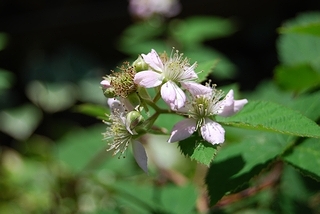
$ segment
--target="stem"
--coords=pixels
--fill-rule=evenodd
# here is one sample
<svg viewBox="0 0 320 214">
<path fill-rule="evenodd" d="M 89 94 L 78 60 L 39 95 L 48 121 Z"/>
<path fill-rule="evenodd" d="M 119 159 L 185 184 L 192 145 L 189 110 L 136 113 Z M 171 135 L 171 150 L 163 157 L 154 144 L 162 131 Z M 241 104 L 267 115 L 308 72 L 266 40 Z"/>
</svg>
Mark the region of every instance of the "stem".
<svg viewBox="0 0 320 214">
<path fill-rule="evenodd" d="M 154 104 L 155 103 L 159 100 L 161 96 L 160 92 L 159 90 L 153 100 Z"/>
</svg>

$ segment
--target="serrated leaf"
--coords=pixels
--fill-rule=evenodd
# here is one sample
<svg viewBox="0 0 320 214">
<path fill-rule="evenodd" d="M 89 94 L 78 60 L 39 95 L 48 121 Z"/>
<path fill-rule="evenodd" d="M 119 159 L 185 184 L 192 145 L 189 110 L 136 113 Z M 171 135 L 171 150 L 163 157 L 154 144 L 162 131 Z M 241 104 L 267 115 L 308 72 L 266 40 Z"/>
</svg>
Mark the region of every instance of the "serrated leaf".
<svg viewBox="0 0 320 214">
<path fill-rule="evenodd" d="M 319 181 L 320 181 L 320 140 L 318 139 L 310 138 L 305 140 L 301 143 L 293 148 L 292 151 L 287 152 L 284 156 L 284 160 L 288 162 L 302 171 L 302 173 L 307 175 Z"/>
<path fill-rule="evenodd" d="M 207 185 L 210 198 L 210 204 L 213 205 L 217 202 L 227 193 L 231 191 L 234 191 L 239 187 L 248 182 L 252 178 L 258 174 L 280 155 L 284 152 L 284 151 L 292 141 L 294 137 L 270 133 L 264 133 L 246 130 L 242 130 L 246 137 L 236 143 L 228 144 L 222 146 L 213 162 L 211 164 L 205 180 Z"/>
<path fill-rule="evenodd" d="M 315 123 L 315 122 L 304 116 L 300 113 L 287 107 L 275 103 L 264 101 L 249 101 L 241 111 L 237 114 L 233 116 L 225 118 L 217 117 L 217 121 L 225 124 L 234 126 L 239 127 L 246 128 L 269 131 L 298 136 L 305 137 L 313 137 L 320 138 L 320 126 Z"/>
<path fill-rule="evenodd" d="M 219 61 L 218 59 L 214 59 L 216 60 L 212 60 L 204 62 L 198 64 L 197 70 L 199 71 L 198 76 L 198 82 L 202 82 L 206 80 L 209 75 L 209 74 L 213 72 L 213 70 Z"/>
<path fill-rule="evenodd" d="M 181 151 L 184 155 L 188 156 L 192 159 L 195 160 L 200 163 L 204 164 L 208 166 L 211 163 L 215 156 L 217 151 L 217 145 L 213 145 L 209 143 L 204 140 L 196 133 L 197 134 L 194 134 L 190 137 L 186 139 L 179 142 L 179 147 Z"/>
</svg>

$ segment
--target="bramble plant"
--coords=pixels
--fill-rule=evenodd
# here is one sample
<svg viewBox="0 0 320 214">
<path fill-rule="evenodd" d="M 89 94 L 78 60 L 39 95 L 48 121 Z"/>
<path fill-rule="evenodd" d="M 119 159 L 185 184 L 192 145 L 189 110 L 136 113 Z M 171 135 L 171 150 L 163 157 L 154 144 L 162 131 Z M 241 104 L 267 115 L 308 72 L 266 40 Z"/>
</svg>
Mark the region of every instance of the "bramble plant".
<svg viewBox="0 0 320 214">
<path fill-rule="evenodd" d="M 179 114 L 187 118 L 175 124 L 168 140 L 169 143 L 185 140 L 198 131 L 204 140 L 215 146 L 224 142 L 225 138 L 225 131 L 221 125 L 215 121 L 215 115 L 225 116 L 229 116 L 233 115 L 237 112 L 247 103 L 247 99 L 239 100 L 234 100 L 233 90 L 230 90 L 225 97 L 223 92 L 210 85 L 210 81 L 205 85 L 196 82 L 198 77 L 195 71 L 196 63 L 190 65 L 189 60 L 177 51 L 174 50 L 169 57 L 166 53 L 159 55 L 153 48 L 150 53 L 139 56 L 137 60 L 130 65 L 127 61 L 120 68 L 120 72 L 114 72 L 106 77 L 101 83 L 104 95 L 109 98 L 108 103 L 112 112 L 109 116 L 109 120 L 105 121 L 108 126 L 104 139 L 108 141 L 110 146 L 108 150 L 114 150 L 114 155 L 119 154 L 123 155 L 129 144 L 132 144 L 135 159 L 140 167 L 147 173 L 147 156 L 142 144 L 137 140 L 146 133 L 150 133 L 157 118 L 163 114 Z M 169 109 L 164 109 L 157 105 L 160 98 L 166 103 Z M 156 94 L 152 97 L 145 88 L 153 88 Z M 155 112 L 149 117 L 149 107 L 153 108 Z"/>
</svg>

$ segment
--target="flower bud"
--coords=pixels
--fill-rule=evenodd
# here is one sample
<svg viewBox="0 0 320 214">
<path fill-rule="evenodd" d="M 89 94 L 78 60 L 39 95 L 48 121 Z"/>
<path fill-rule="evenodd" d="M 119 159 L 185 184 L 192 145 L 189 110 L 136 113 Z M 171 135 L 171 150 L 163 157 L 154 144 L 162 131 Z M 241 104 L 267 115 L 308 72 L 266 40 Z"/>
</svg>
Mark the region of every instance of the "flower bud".
<svg viewBox="0 0 320 214">
<path fill-rule="evenodd" d="M 111 83 L 110 80 L 106 79 L 102 80 L 100 83 L 100 87 L 101 85 L 102 89 L 107 89 L 111 87 Z"/>
<path fill-rule="evenodd" d="M 114 98 L 116 95 L 114 88 L 111 87 L 104 90 L 103 88 L 103 93 L 105 97 L 110 98 Z"/>
<path fill-rule="evenodd" d="M 141 124 L 144 120 L 143 116 L 137 111 L 133 111 L 129 112 L 126 116 L 126 127 L 128 131 L 132 132 L 131 130 L 135 128 L 137 126 Z"/>
<path fill-rule="evenodd" d="M 133 63 L 134 64 L 132 64 L 135 69 L 136 72 L 143 71 L 143 70 L 147 70 L 148 68 L 148 64 L 144 61 L 140 55 L 139 56 Z"/>
</svg>

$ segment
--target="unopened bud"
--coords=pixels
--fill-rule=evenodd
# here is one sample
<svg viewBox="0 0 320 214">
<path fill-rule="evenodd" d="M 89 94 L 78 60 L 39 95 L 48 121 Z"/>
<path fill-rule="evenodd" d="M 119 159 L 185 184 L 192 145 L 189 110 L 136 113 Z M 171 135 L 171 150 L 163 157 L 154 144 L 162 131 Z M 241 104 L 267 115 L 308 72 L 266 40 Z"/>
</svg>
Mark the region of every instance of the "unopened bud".
<svg viewBox="0 0 320 214">
<path fill-rule="evenodd" d="M 103 89 L 103 93 L 105 97 L 110 98 L 114 98 L 116 95 L 114 88 L 110 87 L 111 88 Z"/>
<path fill-rule="evenodd" d="M 111 87 L 111 82 L 107 79 L 105 79 L 101 81 L 100 84 L 102 88 L 103 89 L 107 89 Z"/>
<path fill-rule="evenodd" d="M 144 61 L 140 55 L 139 56 L 133 63 L 134 64 L 132 64 L 135 69 L 136 72 L 143 71 L 143 70 L 147 70 L 148 68 L 148 64 Z"/>
<path fill-rule="evenodd" d="M 126 117 L 126 127 L 129 132 L 133 132 L 131 130 L 135 128 L 137 126 L 141 124 L 144 120 L 143 116 L 137 111 L 132 111 L 128 113 Z"/>
</svg>

